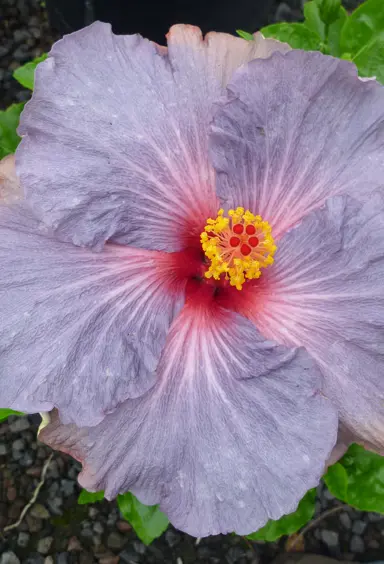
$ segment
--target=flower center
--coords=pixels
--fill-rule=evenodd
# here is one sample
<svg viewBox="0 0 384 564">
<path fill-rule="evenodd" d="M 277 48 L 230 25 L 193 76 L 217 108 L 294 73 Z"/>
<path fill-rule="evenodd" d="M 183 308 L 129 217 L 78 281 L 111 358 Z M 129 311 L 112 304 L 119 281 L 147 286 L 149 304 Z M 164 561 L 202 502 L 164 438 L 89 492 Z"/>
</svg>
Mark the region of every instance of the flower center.
<svg viewBox="0 0 384 564">
<path fill-rule="evenodd" d="M 234 210 L 228 210 L 228 217 L 224 216 L 224 210 L 220 208 L 216 219 L 208 219 L 204 231 L 201 235 L 201 242 L 205 255 L 210 261 L 210 265 L 205 273 L 205 277 L 219 280 L 222 274 L 235 287 L 240 291 L 247 280 L 260 278 L 262 268 L 265 268 L 273 263 L 273 256 L 277 248 L 271 233 L 271 228 L 268 222 L 262 220 L 261 216 L 255 216 L 249 210 L 245 211 L 244 208 L 239 207 Z"/>
</svg>

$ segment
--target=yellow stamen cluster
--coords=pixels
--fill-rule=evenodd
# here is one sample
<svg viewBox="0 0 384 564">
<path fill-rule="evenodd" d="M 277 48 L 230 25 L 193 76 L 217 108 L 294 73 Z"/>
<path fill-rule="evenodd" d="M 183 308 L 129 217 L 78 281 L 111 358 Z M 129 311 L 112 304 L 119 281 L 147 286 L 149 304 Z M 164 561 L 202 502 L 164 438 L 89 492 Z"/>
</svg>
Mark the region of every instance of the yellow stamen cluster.
<svg viewBox="0 0 384 564">
<path fill-rule="evenodd" d="M 245 211 L 242 206 L 228 211 L 228 217 L 224 217 L 224 210 L 220 208 L 216 219 L 209 218 L 201 237 L 201 242 L 205 255 L 210 261 L 210 265 L 205 274 L 206 278 L 212 278 L 219 280 L 222 274 L 235 287 L 240 291 L 247 280 L 260 278 L 262 268 L 266 268 L 274 262 L 273 256 L 277 248 L 271 233 L 271 227 L 267 221 L 263 221 L 261 216 L 252 214 L 249 210 Z M 253 226 L 251 235 L 247 234 L 247 228 L 249 224 Z M 243 230 L 241 234 L 237 233 L 239 229 Z M 233 244 L 238 241 L 237 245 Z"/>
</svg>

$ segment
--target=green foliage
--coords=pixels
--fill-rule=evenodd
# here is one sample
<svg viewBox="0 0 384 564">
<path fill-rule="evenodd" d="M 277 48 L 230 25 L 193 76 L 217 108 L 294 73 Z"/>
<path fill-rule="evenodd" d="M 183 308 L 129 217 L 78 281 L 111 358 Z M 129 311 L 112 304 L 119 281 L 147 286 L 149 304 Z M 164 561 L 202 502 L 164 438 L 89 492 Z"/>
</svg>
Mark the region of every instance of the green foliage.
<svg viewBox="0 0 384 564">
<path fill-rule="evenodd" d="M 80 494 L 78 498 L 78 504 L 83 505 L 93 503 L 100 501 L 104 499 L 104 491 L 94 492 L 89 492 L 84 489 L 83 489 Z"/>
<path fill-rule="evenodd" d="M 317 2 L 319 9 L 321 20 L 328 26 L 335 22 L 339 17 L 339 12 L 341 5 L 341 0 L 323 0 Z"/>
<path fill-rule="evenodd" d="M 242 30 L 236 30 L 236 33 L 241 37 L 246 40 L 248 40 L 252 41 L 254 38 L 252 34 Z"/>
<path fill-rule="evenodd" d="M 319 37 L 323 44 L 321 50 L 334 56 L 338 57 L 341 55 L 340 38 L 341 30 L 343 27 L 347 18 L 347 11 L 341 6 L 338 7 L 338 16 L 333 20 L 331 24 L 326 24 L 322 18 L 319 1 L 314 1 L 306 2 L 304 5 L 304 14 L 305 18 L 304 25 Z"/>
<path fill-rule="evenodd" d="M 24 65 L 18 68 L 14 71 L 13 76 L 21 85 L 28 89 L 33 90 L 34 84 L 34 76 L 36 68 L 39 63 L 43 61 L 47 58 L 47 54 L 43 54 L 42 56 L 36 58 L 32 61 L 27 63 Z"/>
<path fill-rule="evenodd" d="M 341 38 L 341 42 L 343 50 L 356 54 L 362 47 L 370 42 L 374 36 L 378 35 L 384 31 L 384 3 L 380 0 L 367 0 L 358 7 L 350 16 L 342 31 Z"/>
<path fill-rule="evenodd" d="M 265 37 L 271 37 L 287 43 L 293 48 L 308 50 L 319 50 L 327 54 L 354 62 L 358 69 L 360 77 L 375 77 L 384 84 L 384 0 L 368 0 L 362 4 L 349 16 L 339 0 L 312 0 L 304 3 L 304 13 L 305 19 L 303 23 L 283 23 L 273 24 L 260 29 Z M 253 36 L 247 32 L 238 29 L 238 34 L 245 39 L 252 40 Z"/>
<path fill-rule="evenodd" d="M 367 77 L 376 76 L 379 81 L 384 83 L 384 2 L 381 0 L 369 0 L 359 6 L 351 15 L 347 20 L 341 31 L 340 40 L 342 52 L 349 53 L 351 60 L 355 63 L 359 70 L 359 75 Z"/>
<path fill-rule="evenodd" d="M 367 451 L 361 446 L 354 444 L 349 449 L 342 459 L 337 463 L 329 468 L 324 478 L 325 483 L 332 494 L 339 499 L 360 510 L 384 513 L 384 457 L 374 453 Z"/>
<path fill-rule="evenodd" d="M 282 517 L 276 521 L 271 520 L 260 530 L 247 536 L 251 540 L 272 542 L 284 535 L 289 535 L 294 533 L 303 527 L 313 516 L 315 508 L 316 489 L 308 490 L 308 492 L 300 502 L 296 511 L 288 515 Z"/>
<path fill-rule="evenodd" d="M 18 416 L 23 415 L 23 413 L 11 410 L 11 409 L 4 408 L 0 408 L 0 422 L 1 422 L 7 419 L 10 415 L 14 415 Z"/>
<path fill-rule="evenodd" d="M 320 37 L 302 23 L 277 23 L 265 27 L 261 29 L 262 34 L 266 37 L 274 38 L 287 43 L 293 48 L 308 50 L 321 50 L 322 44 Z"/>
<path fill-rule="evenodd" d="M 9 154 L 15 151 L 20 141 L 20 139 L 16 132 L 19 121 L 20 114 L 24 106 L 23 102 L 18 104 L 13 104 L 4 111 L 0 111 L 0 159 Z"/>
<path fill-rule="evenodd" d="M 124 517 L 132 526 L 136 533 L 143 543 L 150 544 L 154 539 L 158 537 L 167 529 L 169 522 L 167 517 L 159 510 L 158 506 L 148 506 L 144 505 L 132 494 L 129 491 L 127 494 L 119 495 L 117 499 L 120 511 Z"/>
</svg>

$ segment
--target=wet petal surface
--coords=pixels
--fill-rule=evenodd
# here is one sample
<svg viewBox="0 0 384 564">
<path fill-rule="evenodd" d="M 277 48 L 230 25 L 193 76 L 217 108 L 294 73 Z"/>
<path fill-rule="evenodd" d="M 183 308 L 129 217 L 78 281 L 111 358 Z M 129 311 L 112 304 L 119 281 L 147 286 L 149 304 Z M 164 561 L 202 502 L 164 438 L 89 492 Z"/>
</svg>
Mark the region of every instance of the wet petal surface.
<svg viewBox="0 0 384 564">
<path fill-rule="evenodd" d="M 119 492 L 130 490 L 145 504 L 158 504 L 176 527 L 193 535 L 198 536 L 236 531 L 241 534 L 249 533 L 264 525 L 269 518 L 278 519 L 282 514 L 292 512 L 306 491 L 317 484 L 336 439 L 337 417 L 331 403 L 320 394 L 321 374 L 304 349 L 288 349 L 263 339 L 252 324 L 240 316 L 220 309 L 212 310 L 205 303 L 198 308 L 187 305 L 173 324 L 159 368 L 159 381 L 145 396 L 124 403 L 98 426 L 90 429 L 77 429 L 73 426 L 64 426 L 56 419 L 40 433 L 40 439 L 77 457 L 84 464 L 80 482 L 86 489 L 95 490 L 105 489 L 107 497 L 112 498 Z"/>
</svg>

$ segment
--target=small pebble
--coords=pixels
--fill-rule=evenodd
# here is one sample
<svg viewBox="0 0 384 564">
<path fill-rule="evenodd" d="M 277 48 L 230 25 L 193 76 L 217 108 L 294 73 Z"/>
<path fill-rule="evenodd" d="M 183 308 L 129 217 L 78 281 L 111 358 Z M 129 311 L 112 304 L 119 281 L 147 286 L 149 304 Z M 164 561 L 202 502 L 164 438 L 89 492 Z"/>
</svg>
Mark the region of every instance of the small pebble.
<svg viewBox="0 0 384 564">
<path fill-rule="evenodd" d="M 378 522 L 384 519 L 384 515 L 372 512 L 368 512 L 366 515 L 367 520 L 370 522 Z"/>
<path fill-rule="evenodd" d="M 25 440 L 20 438 L 12 442 L 12 450 L 16 450 L 19 451 L 24 450 L 26 445 Z"/>
<path fill-rule="evenodd" d="M 321 539 L 325 545 L 326 544 L 329 548 L 334 548 L 338 547 L 339 543 L 339 535 L 337 532 L 325 529 L 321 530 Z"/>
<path fill-rule="evenodd" d="M 9 423 L 9 428 L 12 433 L 18 433 L 26 430 L 30 428 L 30 423 L 27 417 L 16 417 L 13 421 Z"/>
<path fill-rule="evenodd" d="M 132 550 L 130 549 L 126 549 L 119 553 L 120 561 L 124 564 L 134 564 L 140 562 L 140 556 Z"/>
<path fill-rule="evenodd" d="M 60 487 L 58 482 L 54 481 L 49 487 L 48 489 L 49 497 L 52 498 L 56 497 L 60 489 Z"/>
<path fill-rule="evenodd" d="M 364 553 L 365 549 L 365 546 L 363 541 L 361 537 L 356 534 L 352 536 L 350 544 L 350 549 L 352 553 Z"/>
<path fill-rule="evenodd" d="M 60 476 L 57 462 L 56 460 L 52 460 L 46 474 L 47 478 L 49 478 L 58 479 Z"/>
<path fill-rule="evenodd" d="M 99 514 L 99 513 L 98 509 L 94 507 L 90 507 L 88 513 L 89 517 L 92 519 L 96 519 Z"/>
<path fill-rule="evenodd" d="M 368 525 L 364 522 L 360 520 L 355 520 L 352 526 L 352 532 L 358 535 L 362 535 L 364 532 L 367 526 Z"/>
<path fill-rule="evenodd" d="M 133 541 L 133 546 L 135 550 L 138 554 L 143 554 L 145 553 L 147 548 L 144 544 L 139 541 Z"/>
<path fill-rule="evenodd" d="M 126 541 L 126 540 L 123 536 L 118 533 L 114 532 L 111 532 L 108 536 L 107 541 L 107 545 L 109 548 L 117 550 L 122 548 Z"/>
<path fill-rule="evenodd" d="M 12 453 L 12 459 L 15 461 L 19 461 L 23 456 L 23 452 L 18 450 L 13 450 Z"/>
<path fill-rule="evenodd" d="M 180 541 L 180 535 L 178 534 L 170 528 L 165 532 L 165 539 L 167 543 L 171 548 L 178 544 Z"/>
<path fill-rule="evenodd" d="M 51 517 L 50 514 L 46 508 L 41 504 L 34 504 L 30 511 L 30 515 L 33 517 L 40 519 L 48 519 Z"/>
<path fill-rule="evenodd" d="M 76 536 L 72 536 L 74 537 L 71 537 L 68 544 L 67 549 L 68 552 L 75 551 L 80 551 L 82 550 L 82 546 L 79 540 Z"/>
<path fill-rule="evenodd" d="M 23 548 L 26 548 L 28 544 L 30 539 L 30 535 L 28 533 L 24 532 L 19 532 L 17 539 L 17 545 Z"/>
<path fill-rule="evenodd" d="M 37 546 L 37 550 L 40 554 L 47 555 L 50 550 L 53 543 L 53 537 L 49 536 L 50 537 L 46 537 L 39 540 Z"/>
<path fill-rule="evenodd" d="M 368 542 L 368 548 L 375 550 L 379 549 L 380 548 L 380 544 L 377 540 L 373 539 Z"/>
<path fill-rule="evenodd" d="M 51 513 L 55 515 L 62 515 L 62 509 L 63 501 L 60 497 L 55 497 L 55 498 L 47 500 L 47 505 Z"/>
<path fill-rule="evenodd" d="M 228 564 L 234 564 L 244 557 L 244 552 L 240 547 L 234 546 L 230 547 L 225 557 Z"/>
<path fill-rule="evenodd" d="M 104 526 L 99 522 L 95 522 L 93 526 L 93 528 L 94 532 L 101 535 L 104 531 Z"/>
<path fill-rule="evenodd" d="M 36 456 L 37 458 L 42 460 L 47 458 L 47 453 L 45 449 L 41 447 L 38 447 L 36 454 Z"/>
<path fill-rule="evenodd" d="M 111 555 L 106 555 L 108 556 L 101 557 L 99 560 L 99 564 L 118 564 L 119 560 L 119 556 Z"/>
<path fill-rule="evenodd" d="M 41 467 L 34 467 L 32 468 L 28 468 L 26 471 L 26 475 L 31 476 L 36 478 L 40 478 L 42 469 Z"/>
<path fill-rule="evenodd" d="M 8 501 L 12 501 L 11 502 L 15 500 L 17 496 L 17 491 L 15 487 L 9 487 L 7 490 L 7 497 Z"/>
<path fill-rule="evenodd" d="M 23 559 L 23 564 L 44 564 L 45 560 L 45 558 L 40 554 L 36 553 L 32 553 L 28 555 L 28 556 L 24 561 Z"/>
<path fill-rule="evenodd" d="M 80 536 L 85 539 L 89 539 L 92 540 L 93 538 L 93 531 L 89 528 L 85 528 L 80 532 Z"/>
<path fill-rule="evenodd" d="M 56 564 L 69 564 L 71 560 L 70 559 L 70 554 L 67 552 L 62 552 L 58 554 L 56 558 Z"/>
<path fill-rule="evenodd" d="M 22 467 L 29 467 L 33 465 L 34 461 L 34 456 L 31 451 L 29 451 L 24 453 L 19 462 Z"/>
<path fill-rule="evenodd" d="M 29 531 L 32 533 L 38 532 L 42 530 L 43 526 L 43 522 L 41 519 L 34 517 L 30 514 L 27 514 L 25 519 L 28 526 Z"/>
<path fill-rule="evenodd" d="M 349 514 L 344 512 L 340 514 L 339 518 L 341 523 L 345 529 L 350 529 L 352 525 L 352 522 Z"/>
<path fill-rule="evenodd" d="M 4 552 L 1 556 L 0 560 L 0 564 L 20 564 L 20 560 L 19 559 L 14 552 L 10 551 L 6 552 Z"/>
<path fill-rule="evenodd" d="M 95 547 L 99 547 L 102 543 L 102 538 L 98 535 L 94 535 L 93 538 L 93 543 Z"/>
<path fill-rule="evenodd" d="M 7 455 L 8 451 L 8 448 L 6 444 L 2 443 L 0 443 L 0 456 L 3 456 Z"/>
<path fill-rule="evenodd" d="M 120 532 L 124 533 L 128 532 L 132 530 L 132 526 L 126 521 L 124 520 L 120 520 L 116 522 L 116 527 Z"/>
<path fill-rule="evenodd" d="M 60 480 L 61 487 L 60 489 L 64 497 L 69 497 L 75 494 L 76 482 L 72 480 L 64 479 Z"/>
<path fill-rule="evenodd" d="M 54 560 L 52 556 L 47 556 L 44 561 L 44 564 L 54 564 Z"/>
</svg>

